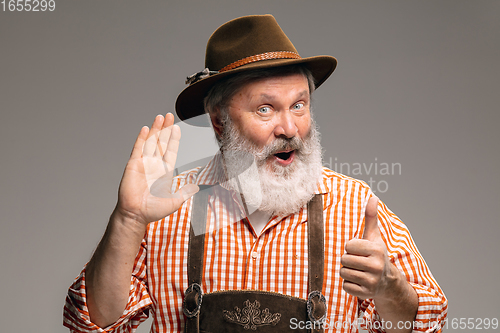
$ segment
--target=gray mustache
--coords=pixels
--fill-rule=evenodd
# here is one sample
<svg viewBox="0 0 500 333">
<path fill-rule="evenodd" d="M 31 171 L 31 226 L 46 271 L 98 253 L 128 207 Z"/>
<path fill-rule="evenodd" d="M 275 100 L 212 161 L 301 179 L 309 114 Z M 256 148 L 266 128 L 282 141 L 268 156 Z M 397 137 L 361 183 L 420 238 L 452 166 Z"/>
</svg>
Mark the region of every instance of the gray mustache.
<svg viewBox="0 0 500 333">
<path fill-rule="evenodd" d="M 304 147 L 304 143 L 301 139 L 297 137 L 291 138 L 278 138 L 273 141 L 270 145 L 265 147 L 262 152 L 258 154 L 260 158 L 266 158 L 279 152 L 285 150 L 300 150 Z"/>
</svg>

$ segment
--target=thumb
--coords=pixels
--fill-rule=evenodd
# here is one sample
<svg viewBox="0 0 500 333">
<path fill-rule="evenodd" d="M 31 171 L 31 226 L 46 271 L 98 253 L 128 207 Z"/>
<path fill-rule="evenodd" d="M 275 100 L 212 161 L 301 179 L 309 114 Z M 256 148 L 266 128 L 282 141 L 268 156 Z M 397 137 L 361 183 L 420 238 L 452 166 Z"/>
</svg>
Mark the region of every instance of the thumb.
<svg viewBox="0 0 500 333">
<path fill-rule="evenodd" d="M 185 201 L 195 194 L 199 191 L 199 187 L 197 185 L 193 184 L 186 184 L 188 185 L 184 185 L 179 191 L 181 193 L 183 201 Z"/>
<path fill-rule="evenodd" d="M 362 239 L 373 241 L 380 237 L 380 232 L 378 226 L 378 205 L 379 201 L 378 197 L 373 195 L 369 200 L 365 212 L 365 225 Z"/>
</svg>

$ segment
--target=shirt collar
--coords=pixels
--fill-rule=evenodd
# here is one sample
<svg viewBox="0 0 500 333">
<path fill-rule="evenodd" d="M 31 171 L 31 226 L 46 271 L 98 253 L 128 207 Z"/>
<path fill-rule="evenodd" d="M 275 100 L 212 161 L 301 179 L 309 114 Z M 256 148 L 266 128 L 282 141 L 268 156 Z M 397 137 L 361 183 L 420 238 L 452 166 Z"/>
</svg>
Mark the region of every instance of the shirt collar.
<svg viewBox="0 0 500 333">
<path fill-rule="evenodd" d="M 331 192 L 331 189 L 328 181 L 326 180 L 328 179 L 327 170 L 324 166 L 322 169 L 322 173 L 321 177 L 318 181 L 318 184 L 315 194 L 325 194 Z"/>
</svg>

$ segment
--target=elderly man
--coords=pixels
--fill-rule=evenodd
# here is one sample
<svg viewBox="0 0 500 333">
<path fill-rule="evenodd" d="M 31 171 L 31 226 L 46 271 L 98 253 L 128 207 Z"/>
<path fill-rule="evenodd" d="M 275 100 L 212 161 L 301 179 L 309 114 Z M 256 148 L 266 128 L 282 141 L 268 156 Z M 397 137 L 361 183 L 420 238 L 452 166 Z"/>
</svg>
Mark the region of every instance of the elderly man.
<svg viewBox="0 0 500 333">
<path fill-rule="evenodd" d="M 180 118 L 188 122 L 206 113 L 209 117 L 221 150 L 206 166 L 172 177 L 180 136 L 172 114 L 156 117 L 150 129 L 145 126 L 139 133 L 120 185 L 118 201 L 104 236 L 90 261 L 69 290 L 64 313 L 64 324 L 76 332 L 130 332 L 152 312 L 154 317 L 153 332 L 329 331 L 357 332 L 359 322 L 366 330 L 387 332 L 440 331 L 446 316 L 447 301 L 415 246 L 406 227 L 371 191 L 366 184 L 322 167 L 319 137 L 311 112 L 311 94 L 336 69 L 336 59 L 329 56 L 302 58 L 271 15 L 240 17 L 215 30 L 207 45 L 205 70 L 188 77 L 189 86 L 177 97 L 176 110 Z"/>
</svg>

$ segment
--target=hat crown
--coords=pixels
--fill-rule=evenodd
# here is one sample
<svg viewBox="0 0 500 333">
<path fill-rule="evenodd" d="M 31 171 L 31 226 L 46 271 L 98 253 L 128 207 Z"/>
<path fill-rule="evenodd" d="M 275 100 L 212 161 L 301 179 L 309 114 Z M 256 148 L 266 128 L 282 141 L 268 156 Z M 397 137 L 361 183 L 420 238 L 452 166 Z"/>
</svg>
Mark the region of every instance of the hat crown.
<svg viewBox="0 0 500 333">
<path fill-rule="evenodd" d="M 223 25 L 214 32 L 208 41 L 206 50 L 205 67 L 217 71 L 241 59 L 270 52 L 285 51 L 297 53 L 296 49 L 280 27 L 275 19 L 272 15 L 253 15 L 232 20 Z"/>
</svg>

